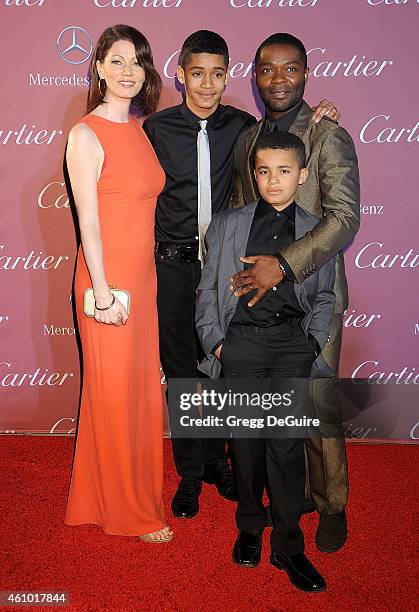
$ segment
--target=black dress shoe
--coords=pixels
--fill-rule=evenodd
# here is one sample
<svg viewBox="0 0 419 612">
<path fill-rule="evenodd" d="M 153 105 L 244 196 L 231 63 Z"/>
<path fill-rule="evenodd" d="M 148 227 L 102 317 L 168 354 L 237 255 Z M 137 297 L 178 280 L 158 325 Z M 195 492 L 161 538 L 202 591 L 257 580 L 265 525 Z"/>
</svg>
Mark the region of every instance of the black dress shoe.
<svg viewBox="0 0 419 612">
<path fill-rule="evenodd" d="M 200 479 L 193 477 L 183 477 L 173 498 L 171 506 L 174 516 L 178 518 L 192 518 L 199 512 L 199 498 L 202 488 L 202 483 Z"/>
<path fill-rule="evenodd" d="M 347 524 L 345 511 L 332 514 L 321 513 L 315 539 L 317 547 L 321 552 L 330 553 L 337 551 L 345 544 L 347 537 Z"/>
<path fill-rule="evenodd" d="M 227 459 L 214 464 L 207 465 L 204 472 L 203 481 L 209 484 L 215 484 L 218 491 L 221 496 L 231 501 L 236 501 L 238 500 L 236 488 L 232 472 Z"/>
<path fill-rule="evenodd" d="M 327 585 L 325 580 L 306 557 L 303 553 L 292 556 L 271 552 L 270 561 L 272 565 L 287 572 L 290 582 L 297 588 L 306 592 L 321 592 L 326 590 Z"/>
<path fill-rule="evenodd" d="M 259 563 L 261 558 L 262 540 L 262 535 L 252 535 L 243 531 L 240 531 L 235 543 L 232 554 L 233 562 L 241 566 L 252 568 L 256 567 Z"/>
</svg>

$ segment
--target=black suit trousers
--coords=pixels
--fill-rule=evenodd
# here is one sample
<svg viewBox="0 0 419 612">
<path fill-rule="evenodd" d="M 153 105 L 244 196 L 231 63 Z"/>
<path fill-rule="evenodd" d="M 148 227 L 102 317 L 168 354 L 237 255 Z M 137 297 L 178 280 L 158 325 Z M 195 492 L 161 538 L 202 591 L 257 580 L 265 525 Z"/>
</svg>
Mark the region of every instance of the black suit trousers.
<svg viewBox="0 0 419 612">
<path fill-rule="evenodd" d="M 201 269 L 199 262 L 189 263 L 184 263 L 167 258 L 163 259 L 159 255 L 156 265 L 158 287 L 157 298 L 159 326 L 159 339 L 161 364 L 167 381 L 173 378 L 190 378 L 203 377 L 203 373 L 198 373 L 197 366 L 198 359 L 202 359 L 203 353 L 195 328 L 194 318 L 195 314 L 195 291 L 200 279 Z M 177 472 L 181 477 L 190 476 L 202 478 L 205 466 L 226 458 L 224 439 L 206 439 L 172 438 L 173 453 Z M 171 422 L 172 414 L 169 405 L 169 422 Z"/>
<path fill-rule="evenodd" d="M 269 496 L 273 525 L 271 540 L 271 551 L 292 555 L 304 551 L 304 539 L 299 524 L 304 499 L 305 477 L 304 439 L 288 438 L 233 438 L 232 443 L 235 472 L 239 499 L 236 515 L 236 522 L 239 529 L 254 535 L 261 533 L 266 525 L 266 511 L 263 504 L 263 496 L 265 485 Z M 224 376 L 228 379 L 270 379 L 269 389 L 272 394 L 284 378 L 309 378 L 315 355 L 313 346 L 298 323 L 293 325 L 285 324 L 266 329 L 243 326 L 229 326 L 221 353 Z"/>
</svg>

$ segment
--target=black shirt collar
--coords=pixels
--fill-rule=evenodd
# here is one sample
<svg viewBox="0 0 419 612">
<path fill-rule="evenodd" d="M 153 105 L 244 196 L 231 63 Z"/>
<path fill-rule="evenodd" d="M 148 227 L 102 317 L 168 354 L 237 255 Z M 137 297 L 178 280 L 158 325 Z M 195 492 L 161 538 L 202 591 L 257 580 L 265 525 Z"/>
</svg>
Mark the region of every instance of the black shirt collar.
<svg viewBox="0 0 419 612">
<path fill-rule="evenodd" d="M 257 205 L 255 213 L 255 217 L 258 218 L 268 215 L 276 215 L 277 212 L 282 213 L 282 215 L 286 215 L 290 220 L 295 221 L 295 211 L 296 205 L 295 201 L 294 201 L 284 209 L 282 211 L 278 211 L 261 197 L 260 197 Z"/>
<path fill-rule="evenodd" d="M 276 119 L 271 119 L 266 116 L 266 121 L 269 123 L 272 130 L 276 128 L 280 131 L 287 132 L 290 128 L 294 122 L 300 110 L 303 103 L 303 99 L 293 109 L 284 115 Z"/>
<path fill-rule="evenodd" d="M 190 110 L 187 105 L 185 100 L 180 106 L 180 111 L 183 116 L 188 123 L 192 126 L 197 128 L 199 127 L 199 123 L 202 119 Z M 218 119 L 220 115 L 222 107 L 220 103 L 217 108 L 210 116 L 206 118 L 209 126 L 212 126 Z"/>
</svg>

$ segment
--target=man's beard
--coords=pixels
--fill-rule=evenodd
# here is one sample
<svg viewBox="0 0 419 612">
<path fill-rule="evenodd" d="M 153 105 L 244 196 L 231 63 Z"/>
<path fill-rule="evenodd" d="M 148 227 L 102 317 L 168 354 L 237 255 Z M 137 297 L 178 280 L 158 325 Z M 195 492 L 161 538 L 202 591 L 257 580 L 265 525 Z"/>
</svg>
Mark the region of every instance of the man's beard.
<svg viewBox="0 0 419 612">
<path fill-rule="evenodd" d="M 264 90 L 259 91 L 261 98 L 267 110 L 272 112 L 279 113 L 277 112 L 285 113 L 291 110 L 297 106 L 303 99 L 305 89 L 304 84 L 299 89 L 294 91 L 288 101 L 283 101 L 279 100 L 275 102 L 270 96 L 268 89 L 268 87 L 266 91 L 266 95 Z"/>
</svg>

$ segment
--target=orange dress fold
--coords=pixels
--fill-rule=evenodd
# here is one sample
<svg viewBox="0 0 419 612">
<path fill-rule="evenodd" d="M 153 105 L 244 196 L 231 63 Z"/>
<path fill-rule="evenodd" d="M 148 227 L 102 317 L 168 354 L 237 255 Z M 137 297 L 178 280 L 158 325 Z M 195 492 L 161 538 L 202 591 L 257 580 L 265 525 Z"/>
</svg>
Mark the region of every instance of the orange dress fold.
<svg viewBox="0 0 419 612">
<path fill-rule="evenodd" d="M 154 217 L 157 197 L 164 185 L 165 176 L 152 147 L 138 122 L 132 116 L 128 123 L 117 123 L 89 114 L 81 120 L 94 131 L 105 153 L 104 163 L 97 188 L 104 267 L 108 283 L 131 292 L 131 310 L 127 325 L 120 327 L 101 324 L 83 314 L 83 294 L 92 285 L 81 247 L 78 253 L 75 280 L 76 307 L 83 352 L 83 382 L 78 432 L 65 521 L 69 525 L 93 523 L 101 526 L 106 533 L 118 535 L 141 535 L 161 529 L 166 525 L 162 497 L 163 465 L 163 426 L 156 297 L 156 278 L 154 258 Z"/>
</svg>

